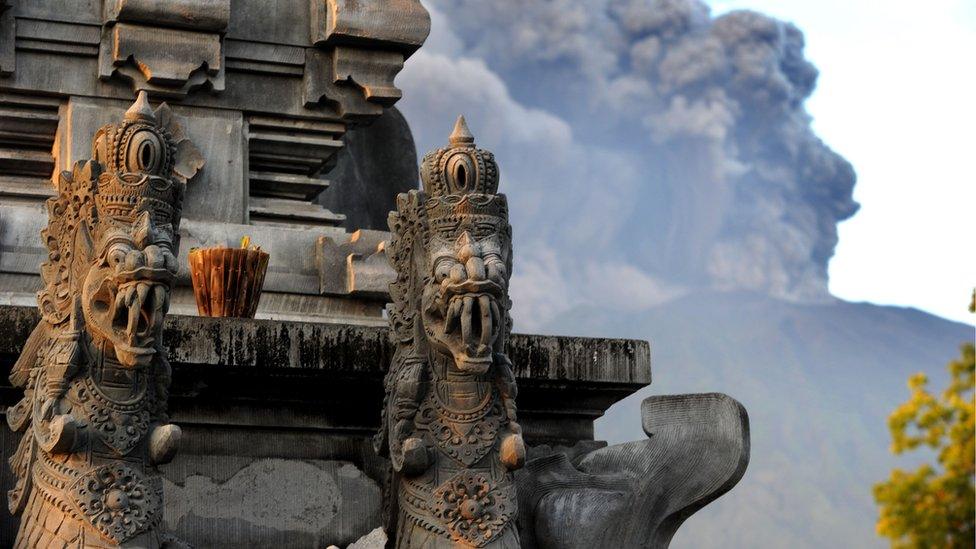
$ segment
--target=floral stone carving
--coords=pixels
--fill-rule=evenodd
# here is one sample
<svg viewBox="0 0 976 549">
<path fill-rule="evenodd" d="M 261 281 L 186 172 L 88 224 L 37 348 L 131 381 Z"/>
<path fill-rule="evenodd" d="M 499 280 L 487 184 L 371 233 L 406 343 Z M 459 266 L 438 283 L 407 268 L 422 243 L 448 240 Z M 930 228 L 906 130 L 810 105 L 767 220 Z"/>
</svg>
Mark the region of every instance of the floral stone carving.
<svg viewBox="0 0 976 549">
<path fill-rule="evenodd" d="M 18 482 L 8 495 L 10 513 L 22 513 L 16 548 L 63 547 L 177 547 L 181 545 L 159 530 L 163 512 L 161 481 L 156 467 L 173 459 L 182 431 L 169 422 L 166 410 L 170 373 L 160 336 L 178 266 L 179 226 L 185 185 L 203 163 L 165 103 L 153 112 L 143 91 L 120 123 L 102 127 L 94 137 L 93 158 L 60 175 L 56 196 L 48 200 L 49 226 L 41 233 L 50 253 L 41 268 L 44 288 L 37 296 L 42 318 L 32 333 L 11 373 L 11 382 L 24 390 L 24 398 L 7 412 L 9 426 L 24 435 L 10 463 Z"/>
<path fill-rule="evenodd" d="M 462 116 L 458 120 L 448 146 L 429 153 L 422 162 L 423 190 L 398 195 L 397 211 L 390 214 L 392 237 L 388 251 L 397 279 L 389 286 L 393 303 L 387 308 L 397 348 L 385 382 L 386 395 L 382 426 L 376 440 L 378 452 L 389 457 L 393 468 L 391 492 L 387 499 L 390 520 L 397 547 L 471 547 L 520 548 L 515 522 L 517 501 L 513 472 L 524 464 L 525 448 L 516 416 L 516 383 L 505 350 L 511 327 L 508 288 L 512 257 L 506 196 L 497 194 L 498 168 L 491 153 L 477 148 Z"/>
</svg>

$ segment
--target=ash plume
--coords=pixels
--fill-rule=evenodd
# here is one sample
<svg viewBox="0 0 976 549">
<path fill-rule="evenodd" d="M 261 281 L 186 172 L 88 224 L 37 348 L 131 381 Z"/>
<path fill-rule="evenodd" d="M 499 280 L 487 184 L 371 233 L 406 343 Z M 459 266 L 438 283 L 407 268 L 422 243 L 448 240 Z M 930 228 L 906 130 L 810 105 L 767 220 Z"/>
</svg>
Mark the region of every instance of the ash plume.
<svg viewBox="0 0 976 549">
<path fill-rule="evenodd" d="M 496 151 L 501 163 L 523 260 L 532 276 L 562 277 L 560 284 L 515 277 L 513 290 L 518 304 L 520 285 L 535 299 L 545 300 L 545 287 L 573 288 L 548 304 L 532 302 L 532 306 L 551 311 L 615 290 L 607 280 L 608 266 L 642 274 L 627 279 L 643 281 L 620 299 L 624 303 L 653 303 L 695 288 L 757 291 L 792 301 L 828 300 L 827 265 L 837 242 L 836 224 L 855 213 L 853 168 L 814 134 L 803 104 L 815 87 L 817 71 L 803 56 L 804 39 L 797 27 L 755 12 L 739 11 L 712 18 L 706 5 L 698 0 L 493 0 L 432 0 L 435 36 L 406 68 L 400 85 L 408 91 L 402 104 L 422 148 L 440 144 L 446 126 L 433 113 L 450 108 L 445 120 L 465 109 L 481 144 Z"/>
</svg>

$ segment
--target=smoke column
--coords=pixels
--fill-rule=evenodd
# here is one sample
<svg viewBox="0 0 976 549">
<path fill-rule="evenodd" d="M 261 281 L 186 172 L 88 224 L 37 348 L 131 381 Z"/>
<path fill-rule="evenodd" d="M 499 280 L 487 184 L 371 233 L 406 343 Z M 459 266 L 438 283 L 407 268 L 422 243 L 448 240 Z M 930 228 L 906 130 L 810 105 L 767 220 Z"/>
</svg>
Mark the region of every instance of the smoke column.
<svg viewBox="0 0 976 549">
<path fill-rule="evenodd" d="M 480 142 L 497 152 L 511 199 L 519 249 L 527 264 L 513 282 L 519 309 L 554 314 L 562 307 L 598 298 L 628 306 L 650 305 L 696 289 L 750 290 L 797 302 L 827 301 L 827 264 L 837 242 L 836 223 L 855 214 L 853 168 L 813 134 L 803 103 L 814 90 L 818 71 L 803 57 L 803 35 L 796 27 L 755 12 L 733 12 L 714 19 L 699 0 L 532 0 L 432 0 L 435 33 L 427 47 L 410 60 L 400 84 L 406 90 L 404 108 L 422 148 L 439 145 L 447 125 L 431 114 L 443 112 L 446 120 L 464 109 Z"/>
</svg>

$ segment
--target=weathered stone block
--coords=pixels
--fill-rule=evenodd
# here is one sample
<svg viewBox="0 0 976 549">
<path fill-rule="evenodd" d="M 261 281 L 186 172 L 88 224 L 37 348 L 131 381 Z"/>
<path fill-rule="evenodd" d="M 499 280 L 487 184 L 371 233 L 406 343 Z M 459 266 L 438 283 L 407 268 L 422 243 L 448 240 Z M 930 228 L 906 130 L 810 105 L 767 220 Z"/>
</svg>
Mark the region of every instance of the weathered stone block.
<svg viewBox="0 0 976 549">
<path fill-rule="evenodd" d="M 157 0 L 104 0 L 104 18 L 106 22 L 122 21 L 205 31 L 221 32 L 225 31 L 229 22 L 231 6 L 231 0 L 168 0 L 164 3 Z"/>
<path fill-rule="evenodd" d="M 325 294 L 336 295 L 346 295 L 353 294 L 371 296 L 383 299 L 389 294 L 389 285 L 395 276 L 386 253 L 385 240 L 390 235 L 386 232 L 359 230 L 339 241 L 329 237 L 320 237 L 316 244 L 316 258 L 320 279 L 320 291 Z"/>
<path fill-rule="evenodd" d="M 367 44 L 411 54 L 422 45 L 430 31 L 430 16 L 418 0 L 390 0 L 382 2 L 365 2 L 353 0 L 310 0 L 311 14 L 311 40 L 316 46 L 342 44 Z"/>
<path fill-rule="evenodd" d="M 340 461 L 242 457 L 224 455 L 227 451 L 236 452 L 234 448 L 211 447 L 206 454 L 188 456 L 164 467 L 165 519 L 168 526 L 183 539 L 193 540 L 195 546 L 215 549 L 249 547 L 323 547 L 331 543 L 348 544 L 367 534 L 382 522 L 381 486 L 352 463 Z"/>
<path fill-rule="evenodd" d="M 117 74 L 132 81 L 134 89 L 148 89 L 161 96 L 172 95 L 178 97 L 185 95 L 192 89 L 208 84 L 215 90 L 222 90 L 224 86 L 221 40 L 220 35 L 179 29 L 162 28 L 126 23 L 119 23 L 105 29 L 100 50 L 99 76 L 105 80 Z"/>
</svg>

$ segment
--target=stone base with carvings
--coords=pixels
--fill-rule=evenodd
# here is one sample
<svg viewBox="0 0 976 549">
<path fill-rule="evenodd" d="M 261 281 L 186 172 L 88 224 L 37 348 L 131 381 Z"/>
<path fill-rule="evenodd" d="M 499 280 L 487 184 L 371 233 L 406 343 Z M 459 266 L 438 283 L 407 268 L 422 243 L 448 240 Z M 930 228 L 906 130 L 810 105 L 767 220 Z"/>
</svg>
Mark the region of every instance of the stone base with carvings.
<svg viewBox="0 0 976 549">
<path fill-rule="evenodd" d="M 216 319 L 171 315 L 167 320 L 164 335 L 173 369 L 170 409 L 173 421 L 183 429 L 182 449 L 173 462 L 163 467 L 165 520 L 172 532 L 198 548 L 348 546 L 383 523 L 381 497 L 387 463 L 375 456 L 370 441 L 378 426 L 383 392 L 382 378 L 392 350 L 386 328 L 364 326 L 237 319 Z M 510 347 L 520 388 L 519 413 L 531 456 L 560 452 L 576 458 L 602 446 L 593 440 L 593 423 L 610 405 L 650 383 L 649 347 L 645 341 L 514 335 Z M 36 308 L 0 306 L 0 369 L 7 373 L 39 317 Z M 0 546 L 10 546 L 18 524 L 8 513 L 0 515 Z M 16 434 L 0 428 L 2 459 L 7 460 L 16 446 Z M 5 383 L 0 388 L 0 403 L 7 407 L 17 401 L 18 392 Z M 7 467 L 0 467 L 0 489 L 10 489 L 12 478 Z"/>
</svg>

